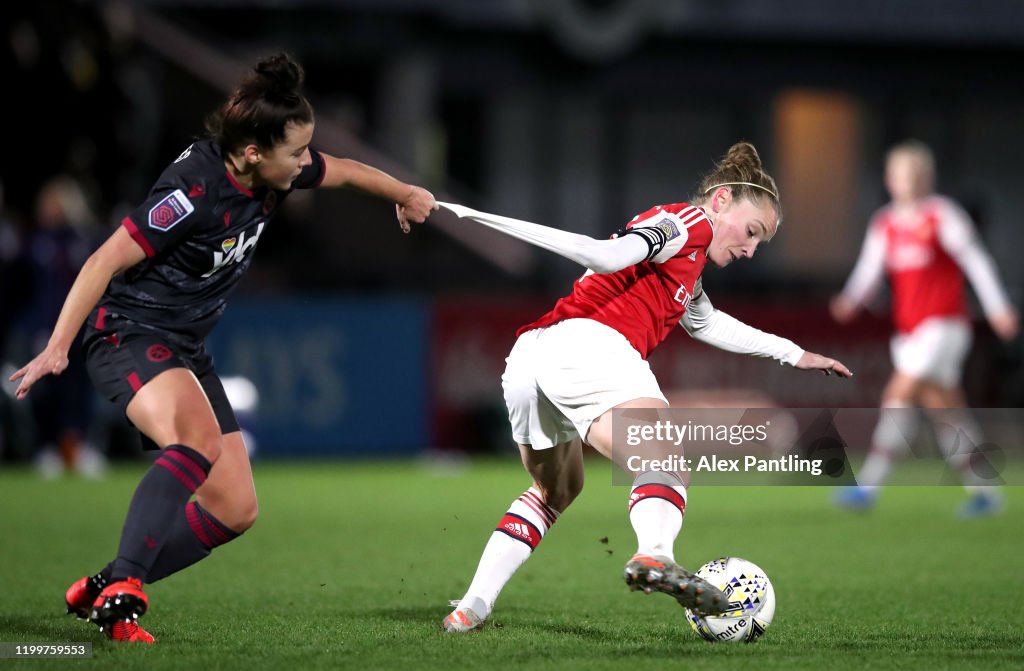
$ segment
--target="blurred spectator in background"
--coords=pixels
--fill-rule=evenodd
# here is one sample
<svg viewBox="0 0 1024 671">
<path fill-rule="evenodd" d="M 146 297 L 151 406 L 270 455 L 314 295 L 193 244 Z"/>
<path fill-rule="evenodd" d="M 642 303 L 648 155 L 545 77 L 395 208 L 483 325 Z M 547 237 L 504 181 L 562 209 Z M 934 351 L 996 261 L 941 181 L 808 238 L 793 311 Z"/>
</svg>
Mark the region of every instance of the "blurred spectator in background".
<svg viewBox="0 0 1024 671">
<path fill-rule="evenodd" d="M 23 326 L 32 352 L 45 348 L 66 296 L 83 264 L 98 243 L 100 231 L 80 184 L 67 175 L 57 175 L 44 184 L 37 196 L 32 228 L 25 242 L 24 252 L 30 297 L 25 312 Z M 36 463 L 41 475 L 49 479 L 59 475 L 66 469 L 73 469 L 85 477 L 99 477 L 105 469 L 105 459 L 88 441 L 94 397 L 83 360 L 80 339 L 75 338 L 69 354 L 69 366 L 62 376 L 49 376 L 40 381 L 31 399 L 32 410 L 36 421 L 38 453 Z"/>
<path fill-rule="evenodd" d="M 835 502 L 852 510 L 870 510 L 890 470 L 894 456 L 905 449 L 914 436 L 917 420 L 916 405 L 925 409 L 935 424 L 937 441 L 944 454 L 959 471 L 971 497 L 960 509 L 961 517 L 976 517 L 999 512 L 1003 500 L 999 491 L 986 485 L 974 448 L 982 443 L 980 429 L 967 412 L 961 380 L 964 361 L 971 347 L 972 335 L 964 287 L 964 274 L 969 279 L 994 333 L 1006 342 L 1018 334 L 1019 318 L 1000 282 L 993 261 L 980 241 L 970 217 L 957 202 L 934 193 L 935 165 L 931 149 L 919 141 L 907 141 L 892 148 L 886 157 L 885 182 L 892 200 L 873 216 L 857 263 L 843 291 L 830 304 L 833 318 L 847 324 L 878 290 L 886 272 L 891 286 L 895 333 L 890 346 L 895 369 L 882 395 L 883 412 L 873 435 L 871 451 L 859 475 L 860 486 L 841 491 Z"/>
<path fill-rule="evenodd" d="M 21 274 L 17 271 L 21 260 L 20 251 L 21 247 L 20 232 L 13 218 L 9 216 L 5 207 L 3 182 L 0 182 L 0 313 L 3 317 L 0 321 L 0 363 L 5 360 L 7 341 L 13 322 L 8 316 L 15 313 L 21 302 L 23 291 L 21 287 Z"/>
<path fill-rule="evenodd" d="M 0 180 L 0 316 L 0 368 L 4 369 L 8 367 L 8 344 L 13 331 L 14 321 L 10 316 L 18 313 L 24 301 L 25 289 L 25 273 L 20 269 L 24 260 L 21 254 L 21 232 L 17 223 L 7 210 L 4 198 L 4 184 Z M 6 457 L 14 435 L 13 422 L 13 409 L 10 405 L 6 394 L 0 392 L 0 457 Z"/>
</svg>

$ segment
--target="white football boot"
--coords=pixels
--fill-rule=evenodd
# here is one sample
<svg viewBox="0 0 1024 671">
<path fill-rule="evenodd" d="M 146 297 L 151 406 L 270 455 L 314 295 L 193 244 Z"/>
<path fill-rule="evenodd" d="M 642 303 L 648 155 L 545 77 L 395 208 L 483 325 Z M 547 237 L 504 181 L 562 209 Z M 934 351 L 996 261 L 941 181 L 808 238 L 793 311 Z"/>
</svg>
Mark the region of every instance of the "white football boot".
<svg viewBox="0 0 1024 671">
<path fill-rule="evenodd" d="M 636 554 L 627 563 L 624 570 L 624 579 L 632 591 L 642 590 L 646 593 L 661 592 L 672 596 L 684 607 L 692 610 L 701 615 L 716 615 L 725 612 L 728 605 L 728 599 L 724 593 L 700 577 L 684 569 L 667 557 Z"/>
<path fill-rule="evenodd" d="M 444 619 L 442 626 L 445 632 L 452 633 L 462 633 L 479 630 L 483 627 L 486 621 L 486 615 L 482 616 L 478 613 L 486 612 L 486 606 L 479 598 L 472 598 L 464 606 L 461 600 L 450 601 L 450 605 L 456 609 Z"/>
</svg>

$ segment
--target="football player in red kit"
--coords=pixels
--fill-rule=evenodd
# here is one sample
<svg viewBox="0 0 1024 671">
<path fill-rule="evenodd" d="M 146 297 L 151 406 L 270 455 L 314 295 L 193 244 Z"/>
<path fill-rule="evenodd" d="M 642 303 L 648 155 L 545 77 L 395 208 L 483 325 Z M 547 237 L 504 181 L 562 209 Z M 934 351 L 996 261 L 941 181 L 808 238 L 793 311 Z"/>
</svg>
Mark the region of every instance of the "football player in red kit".
<svg viewBox="0 0 1024 671">
<path fill-rule="evenodd" d="M 978 426 L 966 411 L 961 382 L 962 369 L 972 341 L 963 276 L 967 275 L 994 332 L 1004 340 L 1012 340 L 1018 332 L 1018 317 L 999 281 L 993 261 L 982 245 L 967 213 L 952 200 L 933 193 L 935 169 L 932 151 L 920 141 L 907 141 L 889 150 L 884 179 L 892 200 L 873 216 L 857 263 L 844 289 L 831 303 L 832 316 L 841 323 L 849 323 L 863 305 L 871 300 L 887 274 L 891 290 L 895 333 L 890 346 L 895 369 L 881 397 L 882 415 L 873 434 L 871 451 L 858 476 L 859 486 L 841 491 L 835 502 L 852 510 L 869 510 L 875 503 L 878 487 L 884 483 L 894 456 L 905 449 L 917 423 L 916 405 L 927 409 L 935 421 L 939 446 L 962 475 L 962 479 L 971 496 L 960 509 L 961 517 L 978 517 L 999 512 L 1004 497 L 972 469 L 972 448 L 982 443 Z"/>
<path fill-rule="evenodd" d="M 623 450 L 613 451 L 612 410 L 669 407 L 645 358 L 679 323 L 695 339 L 734 352 L 766 357 L 800 368 L 848 377 L 852 373 L 839 361 L 806 351 L 789 340 L 757 330 L 714 308 L 700 283 L 706 262 L 722 268 L 741 258 L 751 258 L 760 243 L 774 237 L 782 218 L 777 188 L 752 145 L 739 142 L 703 180 L 691 202 L 655 207 L 635 217 L 619 236 L 603 240 L 441 203 L 458 214 L 569 258 L 589 269 L 550 312 L 520 330 L 502 380 L 513 435 L 533 484 L 513 502 L 487 543 L 471 585 L 442 625 L 451 633 L 480 628 L 490 616 L 498 594 L 581 490 L 583 482 L 583 442 L 619 464 Z M 625 579 L 631 588 L 668 593 L 684 606 L 706 613 L 721 613 L 727 604 L 723 593 L 674 562 L 673 548 L 686 509 L 687 490 L 679 473 L 638 472 L 629 497 L 629 516 L 638 540 L 637 552 L 625 566 Z"/>
<path fill-rule="evenodd" d="M 314 111 L 302 92 L 303 69 L 282 53 L 261 61 L 209 121 L 210 138 L 193 143 L 159 176 L 148 197 L 88 260 L 72 286 L 46 349 L 10 378 L 21 381 L 15 396 L 23 399 L 40 377 L 65 371 L 71 341 L 83 326 L 87 368 L 97 388 L 120 408 L 143 435 L 145 444 L 162 451 L 139 483 L 128 510 L 116 558 L 104 569 L 73 584 L 65 593 L 69 611 L 94 622 L 113 640 L 153 642 L 153 637 L 136 623 L 149 605 L 142 585 L 164 578 L 205 558 L 213 548 L 237 538 L 253 524 L 258 509 L 249 460 L 239 426 L 203 341 L 222 315 L 228 297 L 250 265 L 259 239 L 283 201 L 295 188 L 352 187 L 396 203 L 400 227 L 408 232 L 409 222 L 422 222 L 437 205 L 428 191 L 402 182 L 366 165 L 313 150 Z"/>
</svg>

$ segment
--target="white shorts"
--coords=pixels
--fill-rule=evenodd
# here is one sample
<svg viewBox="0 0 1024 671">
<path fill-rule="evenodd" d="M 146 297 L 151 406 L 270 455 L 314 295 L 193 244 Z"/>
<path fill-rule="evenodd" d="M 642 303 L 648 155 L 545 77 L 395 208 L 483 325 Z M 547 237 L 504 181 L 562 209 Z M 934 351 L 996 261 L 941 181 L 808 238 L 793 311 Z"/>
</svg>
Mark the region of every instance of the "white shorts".
<svg viewBox="0 0 1024 671">
<path fill-rule="evenodd" d="M 665 399 L 648 363 L 622 334 L 603 324 L 587 319 L 571 319 L 543 328 L 532 330 L 521 335 L 506 360 L 507 364 L 502 383 L 514 440 L 538 450 L 547 449 L 581 436 L 585 439 L 592 422 L 614 406 L 639 398 Z"/>
<path fill-rule="evenodd" d="M 962 367 L 971 346 L 972 336 L 970 324 L 964 318 L 950 317 L 934 317 L 921 322 L 911 333 L 894 335 L 890 345 L 894 366 L 898 372 L 948 388 L 960 386 Z"/>
</svg>

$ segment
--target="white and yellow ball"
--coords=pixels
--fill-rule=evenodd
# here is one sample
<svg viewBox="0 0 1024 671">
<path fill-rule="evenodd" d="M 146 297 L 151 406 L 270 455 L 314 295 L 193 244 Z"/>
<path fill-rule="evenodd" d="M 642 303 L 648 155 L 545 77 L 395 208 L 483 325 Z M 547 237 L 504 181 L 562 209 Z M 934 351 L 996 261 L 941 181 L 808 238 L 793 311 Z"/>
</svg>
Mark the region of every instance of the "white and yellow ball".
<svg viewBox="0 0 1024 671">
<path fill-rule="evenodd" d="M 712 616 L 701 616 L 690 610 L 686 610 L 686 616 L 692 628 L 707 641 L 729 643 L 754 642 L 763 634 L 773 619 L 776 603 L 773 587 L 765 572 L 752 562 L 736 557 L 725 557 L 706 563 L 696 574 L 722 591 L 728 599 L 728 610 L 723 614 Z"/>
</svg>

